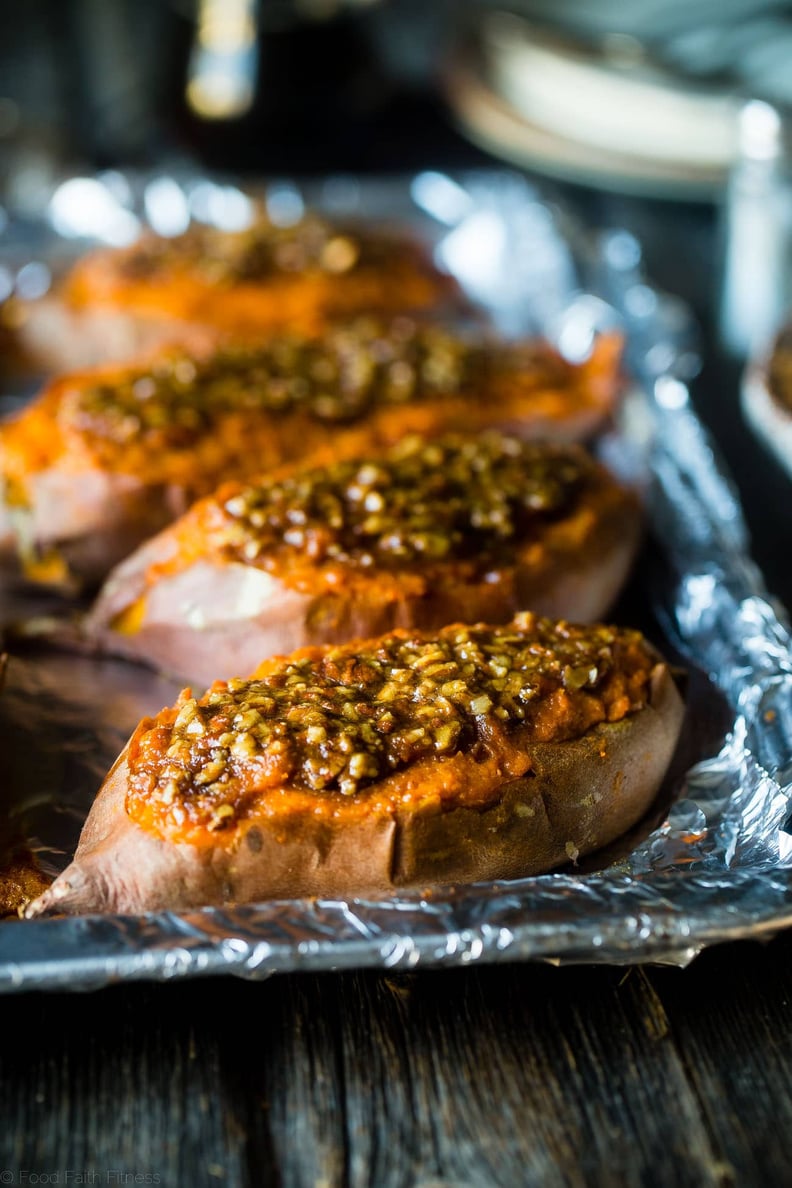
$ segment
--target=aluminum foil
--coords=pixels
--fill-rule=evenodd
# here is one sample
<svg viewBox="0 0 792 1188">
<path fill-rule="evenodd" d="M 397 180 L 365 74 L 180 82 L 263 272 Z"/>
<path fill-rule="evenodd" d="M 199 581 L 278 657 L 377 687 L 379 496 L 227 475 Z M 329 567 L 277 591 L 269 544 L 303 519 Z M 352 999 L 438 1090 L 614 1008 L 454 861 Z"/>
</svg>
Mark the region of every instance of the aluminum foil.
<svg viewBox="0 0 792 1188">
<path fill-rule="evenodd" d="M 297 218 L 305 201 L 333 213 L 403 218 L 434 238 L 437 254 L 506 334 L 542 331 L 572 358 L 584 356 L 597 329 L 616 324 L 626 330 L 629 361 L 636 383 L 618 432 L 603 447 L 610 462 L 646 485 L 652 543 L 622 609 L 692 670 L 685 740 L 652 819 L 616 848 L 579 868 L 524 880 L 403 895 L 386 901 L 297 901 L 131 918 L 105 916 L 0 923 L 0 991 L 30 988 L 90 989 L 117 980 L 187 977 L 227 972 L 258 979 L 277 971 L 358 967 L 401 968 L 529 959 L 568 962 L 687 964 L 706 944 L 742 937 L 766 936 L 792 923 L 792 838 L 786 830 L 792 792 L 792 657 L 787 627 L 750 558 L 739 501 L 690 402 L 687 383 L 697 369 L 695 328 L 683 304 L 654 290 L 642 274 L 640 245 L 624 230 L 597 232 L 572 223 L 515 174 L 489 173 L 454 178 L 428 172 L 399 182 L 330 180 L 305 193 L 287 182 L 263 190 L 276 218 Z M 3 791 L 15 825 L 53 868 L 65 865 L 102 776 L 139 717 L 173 701 L 177 688 L 143 669 L 111 660 L 85 659 L 41 648 L 14 659 L 0 710 L 0 738 L 15 740 Z M 228 225 L 245 217 L 247 199 L 238 189 L 199 178 L 128 178 L 116 175 L 69 180 L 42 198 L 38 218 L 23 225 L 12 214 L 0 243 L 0 279 L 7 289 L 46 285 L 52 265 L 69 256 L 85 231 L 117 243 L 136 233 L 142 213 L 162 233 L 176 233 L 193 216 Z M 6 619 L 42 611 L 7 582 L 0 593 L 0 616 Z"/>
</svg>

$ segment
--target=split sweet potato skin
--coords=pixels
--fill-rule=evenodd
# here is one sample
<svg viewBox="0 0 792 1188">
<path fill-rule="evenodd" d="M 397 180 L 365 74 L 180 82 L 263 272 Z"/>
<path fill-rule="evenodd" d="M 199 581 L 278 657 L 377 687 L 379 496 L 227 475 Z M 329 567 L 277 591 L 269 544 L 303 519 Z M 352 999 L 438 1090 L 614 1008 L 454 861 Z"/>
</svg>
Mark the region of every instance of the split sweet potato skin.
<svg viewBox="0 0 792 1188">
<path fill-rule="evenodd" d="M 454 777 L 494 783 L 490 798 L 470 806 L 450 806 L 426 791 L 444 779 L 440 760 L 422 760 L 395 778 L 416 791 L 416 808 L 395 808 L 387 796 L 370 798 L 370 812 L 341 804 L 332 812 L 317 813 L 310 799 L 283 797 L 267 815 L 248 818 L 207 845 L 172 844 L 133 823 L 125 811 L 128 770 L 126 750 L 111 770 L 88 817 L 73 863 L 27 911 L 29 917 L 55 913 L 136 913 L 312 896 L 353 898 L 390 895 L 402 889 L 517 878 L 543 873 L 607 845 L 640 820 L 653 803 L 676 745 L 685 708 L 667 666 L 659 661 L 651 672 L 649 701 L 643 708 L 618 722 L 597 725 L 575 741 L 530 744 L 527 771 L 525 749 L 517 730 L 505 744 L 494 742 L 483 762 L 467 753 L 453 756 Z"/>
<path fill-rule="evenodd" d="M 169 261 L 166 256 L 152 269 L 139 267 L 139 244 L 125 249 L 98 249 L 80 258 L 55 291 L 36 301 L 19 303 L 15 311 L 16 337 L 23 352 L 35 366 L 57 372 L 126 360 L 169 344 L 191 346 L 209 331 L 235 337 L 292 330 L 315 334 L 330 323 L 364 312 L 398 313 L 431 309 L 466 308 L 456 280 L 435 266 L 426 247 L 407 234 L 394 233 L 389 260 L 365 262 L 346 272 L 310 267 L 252 275 L 212 275 L 214 265 L 224 271 L 222 242 L 218 258 L 209 261 L 199 253 Z M 149 235 L 142 240 L 143 252 L 157 240 Z M 233 256 L 234 233 L 225 237 Z"/>
<path fill-rule="evenodd" d="M 50 882 L 39 867 L 27 844 L 6 821 L 0 821 L 0 919 L 16 917 L 30 902 L 46 890 Z M 3 691 L 9 656 L 2 650 L 2 636 L 0 636 L 0 695 Z M 0 796 L 5 796 L 8 790 L 5 785 L 8 758 L 4 756 L 0 769 Z"/>
<path fill-rule="evenodd" d="M 84 625 L 85 638 L 100 650 L 145 662 L 170 675 L 200 686 L 251 671 L 261 658 L 307 646 L 374 637 L 400 627 L 434 629 L 456 621 L 503 623 L 525 607 L 552 618 L 592 623 L 604 615 L 620 591 L 636 553 L 643 527 L 639 500 L 599 466 L 587 460 L 587 477 L 572 506 L 562 515 L 535 526 L 517 539 L 510 559 L 492 567 L 475 560 L 369 570 L 309 563 L 283 574 L 226 557 L 215 543 L 224 503 L 238 488 L 227 486 L 143 546 L 112 572 Z"/>
</svg>

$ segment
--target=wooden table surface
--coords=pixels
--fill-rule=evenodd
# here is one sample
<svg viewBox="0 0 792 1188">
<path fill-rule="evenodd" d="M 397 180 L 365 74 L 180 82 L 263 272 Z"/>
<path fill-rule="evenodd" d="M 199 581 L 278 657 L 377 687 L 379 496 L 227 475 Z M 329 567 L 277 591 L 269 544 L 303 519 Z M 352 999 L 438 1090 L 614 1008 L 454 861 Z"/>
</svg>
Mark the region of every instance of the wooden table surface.
<svg viewBox="0 0 792 1188">
<path fill-rule="evenodd" d="M 394 975 L 365 973 L 277 976 L 257 985 L 224 979 L 165 986 L 116 987 L 89 995 L 32 995 L 8 1001 L 0 1058 L 0 1183 L 121 1183 L 259 1185 L 486 1188 L 522 1185 L 704 1185 L 789 1184 L 792 1147 L 792 936 L 768 944 L 742 943 L 708 951 L 686 971 L 657 968 L 560 968 L 528 964 Z"/>
<path fill-rule="evenodd" d="M 397 975 L 366 973 L 278 976 L 257 985 L 228 978 L 167 985 L 120 986 L 85 995 L 30 995 L 4 999 L 5 1022 L 0 1032 L 0 1184 L 104 1184 L 333 1186 L 354 1185 L 455 1188 L 527 1185 L 783 1185 L 792 1181 L 792 934 L 765 944 L 739 943 L 707 951 L 686 970 L 515 965 Z M 737 369 L 709 352 L 697 399 L 741 485 L 758 556 L 774 592 L 792 606 L 792 526 L 788 480 L 741 426 L 736 400 Z M 661 284 L 690 299 L 707 325 L 714 280 L 714 221 L 711 212 L 587 197 L 587 210 L 605 225 L 630 225 L 649 243 L 649 262 Z"/>
</svg>

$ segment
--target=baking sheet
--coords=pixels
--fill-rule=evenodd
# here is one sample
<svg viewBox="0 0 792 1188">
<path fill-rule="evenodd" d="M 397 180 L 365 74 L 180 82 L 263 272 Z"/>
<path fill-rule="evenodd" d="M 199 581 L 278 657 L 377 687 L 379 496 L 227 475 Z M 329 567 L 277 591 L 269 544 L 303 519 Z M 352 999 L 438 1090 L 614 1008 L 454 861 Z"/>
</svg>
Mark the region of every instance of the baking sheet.
<svg viewBox="0 0 792 1188">
<path fill-rule="evenodd" d="M 603 447 L 615 466 L 648 483 L 649 545 L 614 619 L 635 623 L 691 668 L 690 705 L 683 746 L 653 816 L 621 846 L 581 868 L 513 882 L 402 895 L 386 902 L 297 901 L 128 919 L 113 916 L 0 923 L 0 991 L 34 987 L 87 989 L 117 980 L 195 976 L 227 971 L 255 979 L 279 970 L 435 965 L 534 958 L 557 961 L 686 963 L 707 944 L 740 936 L 762 936 L 786 926 L 792 913 L 792 840 L 786 830 L 792 790 L 792 667 L 787 630 L 752 564 L 739 503 L 691 406 L 686 383 L 697 369 L 695 329 L 684 305 L 653 290 L 642 274 L 640 246 L 625 230 L 600 233 L 579 226 L 548 206 L 522 178 L 503 172 L 452 177 L 427 172 L 409 180 L 327 180 L 305 194 L 290 183 L 272 184 L 265 195 L 280 217 L 297 217 L 305 202 L 334 213 L 405 219 L 433 239 L 438 255 L 506 334 L 543 332 L 573 358 L 584 356 L 596 331 L 619 323 L 628 334 L 628 358 L 638 385 L 627 404 L 620 432 Z M 116 661 L 83 658 L 38 646 L 14 657 L 0 708 L 0 742 L 13 744 L 2 791 L 15 829 L 33 839 L 42 861 L 57 870 L 66 863 L 100 780 L 139 717 L 173 701 L 177 687 L 142 668 Z M 244 211 L 244 194 L 201 178 L 121 178 L 114 176 L 65 182 L 83 203 L 87 192 L 106 214 L 92 226 L 117 239 L 144 211 L 155 224 L 165 216 L 229 218 Z M 46 270 L 81 246 L 82 206 L 65 201 L 60 187 L 34 222 L 22 226 L 12 215 L 0 255 L 13 285 L 31 261 Z M 63 607 L 22 591 L 6 578 L 0 589 L 0 622 Z"/>
</svg>

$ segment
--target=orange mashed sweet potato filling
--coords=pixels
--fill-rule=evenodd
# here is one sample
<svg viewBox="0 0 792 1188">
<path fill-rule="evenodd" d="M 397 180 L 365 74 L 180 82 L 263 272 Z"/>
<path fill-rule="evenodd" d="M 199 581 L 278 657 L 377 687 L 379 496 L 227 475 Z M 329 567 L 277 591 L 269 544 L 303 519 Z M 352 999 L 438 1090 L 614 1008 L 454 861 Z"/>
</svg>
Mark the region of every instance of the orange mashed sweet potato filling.
<svg viewBox="0 0 792 1188">
<path fill-rule="evenodd" d="M 584 738 L 596 724 L 617 722 L 646 706 L 655 656 L 640 634 L 627 629 L 554 623 L 527 612 L 501 627 L 454 625 L 436 633 L 396 631 L 380 639 L 336 647 L 312 648 L 265 662 L 252 679 L 217 682 L 198 700 L 186 689 L 175 706 L 140 724 L 129 746 L 126 809 L 132 821 L 171 841 L 210 845 L 232 841 L 236 826 L 258 819 L 294 820 L 305 812 L 320 817 L 353 819 L 375 814 L 483 805 L 495 799 L 504 783 L 531 771 L 531 745 Z M 592 736 L 592 759 L 607 752 L 601 736 Z"/>
<path fill-rule="evenodd" d="M 272 359 L 295 344 L 294 338 L 248 348 L 257 364 L 246 369 L 239 361 L 247 348 L 224 348 L 204 359 L 168 352 L 145 366 L 99 368 L 58 379 L 17 416 L 0 425 L 1 468 L 8 503 L 26 505 L 36 476 L 54 467 L 74 477 L 93 472 L 131 476 L 147 486 L 176 486 L 192 499 L 211 492 L 223 479 L 252 477 L 292 461 L 353 458 L 368 449 L 388 447 L 410 433 L 430 435 L 453 428 L 475 431 L 494 424 L 517 426 L 525 422 L 553 425 L 588 410 L 601 415 L 613 407 L 620 343 L 614 336 L 599 341 L 591 358 L 582 365 L 570 365 L 547 346 L 532 344 L 512 350 L 495 347 L 481 353 L 476 365 L 437 366 L 437 343 L 424 347 L 422 340 L 432 333 L 408 322 L 413 328 L 404 347 L 404 330 L 364 322 L 359 336 L 368 355 L 389 347 L 393 362 L 359 368 L 339 330 L 316 340 L 297 340 L 292 362 L 273 364 Z M 460 340 L 434 330 L 442 339 L 440 357 L 466 350 Z M 382 387 L 394 368 L 410 375 L 405 387 Z M 299 398 L 281 398 L 285 385 L 300 388 Z M 304 376 L 302 369 L 315 365 L 318 350 L 321 374 Z M 420 366 L 429 367 L 429 380 L 420 373 Z"/>
</svg>

